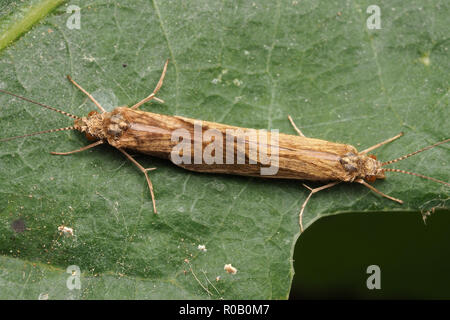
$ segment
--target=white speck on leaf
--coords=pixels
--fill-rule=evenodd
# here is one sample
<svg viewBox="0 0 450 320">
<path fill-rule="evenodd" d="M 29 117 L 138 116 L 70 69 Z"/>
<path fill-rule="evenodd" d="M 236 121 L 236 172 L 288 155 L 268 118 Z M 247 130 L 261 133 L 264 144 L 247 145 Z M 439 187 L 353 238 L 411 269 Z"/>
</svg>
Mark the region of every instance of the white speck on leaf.
<svg viewBox="0 0 450 320">
<path fill-rule="evenodd" d="M 58 231 L 62 232 L 64 235 L 68 236 L 72 236 L 74 235 L 73 230 L 72 228 L 67 227 L 63 225 L 62 225 L 58 227 Z"/>
<path fill-rule="evenodd" d="M 94 57 L 90 56 L 89 57 L 85 55 L 83 56 L 83 60 L 86 60 L 90 62 L 94 62 L 96 59 Z"/>
<path fill-rule="evenodd" d="M 243 83 L 244 82 L 238 79 L 234 79 L 233 82 L 235 85 L 239 87 L 239 85 L 240 87 Z"/>
<path fill-rule="evenodd" d="M 422 57 L 418 60 L 426 66 L 428 67 L 429 66 L 431 62 L 429 57 L 430 56 L 426 55 Z"/>
<path fill-rule="evenodd" d="M 230 264 L 225 264 L 224 269 L 227 273 L 233 274 L 233 275 L 237 273 L 238 270 Z"/>
<path fill-rule="evenodd" d="M 40 293 L 38 297 L 38 300 L 48 300 L 48 297 L 49 299 L 48 293 Z"/>
</svg>

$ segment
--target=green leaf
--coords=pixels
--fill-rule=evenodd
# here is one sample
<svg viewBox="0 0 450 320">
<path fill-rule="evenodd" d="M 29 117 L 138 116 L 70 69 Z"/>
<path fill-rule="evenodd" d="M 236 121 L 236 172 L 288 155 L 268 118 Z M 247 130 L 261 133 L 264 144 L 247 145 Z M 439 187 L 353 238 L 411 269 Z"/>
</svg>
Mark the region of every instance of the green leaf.
<svg viewBox="0 0 450 320">
<path fill-rule="evenodd" d="M 15 1 L 9 1 L 9 3 L 0 5 L 0 17 L 2 17 L 0 23 L 0 51 L 17 38 L 46 16 L 51 11 L 64 2 L 64 0 L 30 0 L 28 1 L 19 3 Z"/>
<path fill-rule="evenodd" d="M 444 1 L 412 2 L 380 0 L 382 30 L 368 30 L 366 23 L 370 2 L 264 1 L 246 2 L 182 1 L 92 1 L 70 1 L 81 8 L 81 29 L 69 29 L 66 24 L 71 14 L 66 12 L 67 7 L 62 5 L 0 54 L 0 87 L 77 115 L 85 115 L 96 107 L 64 78 L 68 73 L 108 110 L 120 105 L 131 105 L 151 93 L 158 79 L 165 59 L 170 58 L 169 70 L 159 96 L 166 104 L 149 103 L 142 110 L 189 117 L 247 127 L 273 129 L 295 134 L 287 119 L 289 113 L 307 136 L 351 144 L 361 150 L 404 131 L 406 136 L 375 151 L 379 159 L 389 160 L 447 138 L 449 113 L 448 3 Z M 144 177 L 121 153 L 106 145 L 68 157 L 52 156 L 48 152 L 74 150 L 88 144 L 81 134 L 67 131 L 0 143 L 0 298 L 51 299 L 95 299 L 112 298 L 135 299 L 284 299 L 288 297 L 293 274 L 292 257 L 294 245 L 299 235 L 298 212 L 308 193 L 300 182 L 193 173 L 173 166 L 167 161 L 140 155 L 135 157 L 145 167 L 158 167 L 151 173 L 159 214 L 155 216 Z M 393 172 L 387 179 L 373 184 L 379 190 L 406 202 L 400 205 L 379 196 L 360 185 L 343 184 L 314 195 L 306 208 L 304 219 L 305 228 L 322 216 L 348 212 L 408 211 L 416 213 L 434 207 L 448 208 L 448 188 L 429 181 Z M 6 95 L 0 95 L 0 137 L 6 137 L 70 125 L 68 118 Z M 398 163 L 396 167 L 428 175 L 445 181 L 449 180 L 448 146 L 444 145 Z M 72 264 L 81 270 L 81 289 L 69 290 L 66 284 Z M 59 235 L 58 226 L 73 227 L 74 236 Z M 235 275 L 226 273 L 223 266 L 230 263 L 239 270 Z M 197 248 L 205 244 L 207 252 Z"/>
</svg>

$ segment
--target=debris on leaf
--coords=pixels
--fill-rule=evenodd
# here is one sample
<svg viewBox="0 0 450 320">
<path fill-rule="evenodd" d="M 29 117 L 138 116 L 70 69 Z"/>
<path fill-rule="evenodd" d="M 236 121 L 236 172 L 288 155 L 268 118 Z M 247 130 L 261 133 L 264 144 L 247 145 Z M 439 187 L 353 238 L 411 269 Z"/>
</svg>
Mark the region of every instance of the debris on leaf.
<svg viewBox="0 0 450 320">
<path fill-rule="evenodd" d="M 49 296 L 48 293 L 40 293 L 38 299 L 39 300 L 48 300 Z"/>
<path fill-rule="evenodd" d="M 67 227 L 63 225 L 62 225 L 58 227 L 58 231 L 62 232 L 64 235 L 68 236 L 72 236 L 74 235 L 73 230 L 72 228 Z"/>
<path fill-rule="evenodd" d="M 224 269 L 226 271 L 231 274 L 235 274 L 237 273 L 237 269 L 230 264 L 225 264 Z"/>
</svg>

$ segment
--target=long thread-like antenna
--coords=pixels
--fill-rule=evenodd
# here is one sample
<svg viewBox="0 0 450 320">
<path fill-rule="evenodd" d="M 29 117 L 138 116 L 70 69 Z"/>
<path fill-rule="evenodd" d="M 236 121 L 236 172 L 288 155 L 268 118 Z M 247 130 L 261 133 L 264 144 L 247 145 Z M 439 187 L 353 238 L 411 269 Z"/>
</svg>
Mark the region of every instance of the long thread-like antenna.
<svg viewBox="0 0 450 320">
<path fill-rule="evenodd" d="M 72 118 L 75 119 L 80 119 L 80 117 L 73 115 L 69 113 L 52 107 L 35 101 L 13 93 L 0 89 L 0 92 L 6 93 L 7 94 L 18 98 L 23 100 L 40 106 L 48 109 L 62 114 Z"/>
<path fill-rule="evenodd" d="M 434 178 L 419 174 L 403 170 L 398 169 L 386 168 L 382 171 L 395 172 L 403 173 L 416 176 L 436 182 L 449 186 L 450 186 L 450 183 L 445 182 Z"/>
<path fill-rule="evenodd" d="M 16 139 L 32 136 L 41 134 L 55 132 L 69 130 L 78 130 L 73 126 L 68 127 L 55 129 L 53 129 L 47 130 L 33 133 L 20 136 L 11 137 L 2 139 L 0 139 L 0 142 L 4 142 Z"/>
<path fill-rule="evenodd" d="M 381 163 L 381 166 L 383 166 L 397 162 L 405 159 L 424 151 L 428 150 L 432 148 L 450 141 L 450 139 L 447 139 L 442 141 L 426 147 L 417 151 L 411 153 L 403 156 L 396 159 Z"/>
</svg>

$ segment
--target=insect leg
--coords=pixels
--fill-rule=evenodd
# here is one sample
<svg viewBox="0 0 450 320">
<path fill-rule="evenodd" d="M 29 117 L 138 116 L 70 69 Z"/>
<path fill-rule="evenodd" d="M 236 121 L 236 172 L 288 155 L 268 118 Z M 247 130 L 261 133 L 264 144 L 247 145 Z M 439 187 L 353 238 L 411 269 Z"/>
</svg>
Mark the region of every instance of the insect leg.
<svg viewBox="0 0 450 320">
<path fill-rule="evenodd" d="M 305 137 L 305 136 L 301 131 L 296 125 L 290 115 L 288 115 L 288 118 L 292 125 L 296 131 L 300 136 Z"/>
<path fill-rule="evenodd" d="M 304 202 L 301 208 L 301 210 L 299 216 L 299 223 L 301 232 L 303 232 L 303 226 L 302 219 L 304 210 L 306 206 L 306 205 L 313 194 L 325 189 L 332 187 L 340 183 L 340 181 L 336 181 L 338 182 L 333 182 L 317 188 L 314 188 L 314 189 L 304 184 L 302 185 L 304 186 L 311 191 L 310 193 Z"/>
<path fill-rule="evenodd" d="M 51 154 L 56 155 L 67 155 L 75 153 L 80 152 L 87 150 L 96 146 L 104 143 L 104 141 L 102 139 L 91 144 L 76 150 L 68 152 L 50 152 Z"/>
<path fill-rule="evenodd" d="M 79 85 L 68 75 L 67 74 L 67 79 L 73 83 L 73 84 L 85 94 L 86 94 L 89 99 L 100 109 L 103 113 L 107 111 L 95 100 L 96 99 Z"/>
<path fill-rule="evenodd" d="M 391 142 L 403 136 L 403 132 L 400 132 L 399 134 L 391 138 L 377 144 L 364 150 L 359 153 L 361 154 L 365 154 L 381 146 Z"/>
<path fill-rule="evenodd" d="M 136 109 L 140 107 L 143 104 L 153 99 L 154 99 L 162 103 L 164 102 L 164 101 L 155 97 L 156 93 L 158 92 L 161 87 L 163 83 L 164 78 L 166 73 L 169 60 L 166 60 L 161 76 L 153 92 L 147 97 L 142 100 L 131 107 L 129 108 L 134 109 Z"/>
<path fill-rule="evenodd" d="M 147 172 L 153 170 L 157 169 L 155 168 L 145 168 L 140 164 L 130 155 L 125 151 L 122 149 L 118 148 L 119 151 L 121 152 L 132 162 L 143 172 L 147 181 L 147 183 L 149 187 L 153 205 L 153 209 L 155 214 L 157 213 L 155 202 L 155 199 L 153 190 L 153 186 Z"/>
<path fill-rule="evenodd" d="M 364 185 L 365 186 L 376 193 L 393 201 L 397 202 L 401 204 L 403 204 L 403 201 L 401 200 L 387 195 L 378 190 L 366 182 L 362 179 L 359 179 L 354 181 Z"/>
</svg>

